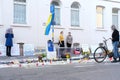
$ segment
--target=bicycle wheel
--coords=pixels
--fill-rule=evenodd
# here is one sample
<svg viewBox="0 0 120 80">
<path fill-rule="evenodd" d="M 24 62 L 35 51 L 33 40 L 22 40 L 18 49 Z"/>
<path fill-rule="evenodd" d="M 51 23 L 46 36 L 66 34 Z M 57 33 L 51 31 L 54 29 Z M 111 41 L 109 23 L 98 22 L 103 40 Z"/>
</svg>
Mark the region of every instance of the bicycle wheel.
<svg viewBox="0 0 120 80">
<path fill-rule="evenodd" d="M 95 61 L 98 63 L 100 63 L 104 61 L 107 55 L 107 53 L 104 47 L 98 47 L 95 51 L 93 56 L 94 56 Z"/>
</svg>

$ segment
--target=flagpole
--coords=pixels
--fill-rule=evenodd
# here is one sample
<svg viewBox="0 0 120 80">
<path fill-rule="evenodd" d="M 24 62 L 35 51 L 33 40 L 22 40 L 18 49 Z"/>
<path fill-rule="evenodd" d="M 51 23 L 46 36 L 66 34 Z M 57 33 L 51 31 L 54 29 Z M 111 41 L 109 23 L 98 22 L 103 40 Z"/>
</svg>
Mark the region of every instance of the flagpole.
<svg viewBox="0 0 120 80">
<path fill-rule="evenodd" d="M 54 44 L 54 22 L 53 20 L 52 31 L 52 40 Z"/>
<path fill-rule="evenodd" d="M 54 29 L 55 21 L 54 21 L 55 9 L 53 8 L 55 8 L 53 4 L 51 8 L 52 18 L 53 16 L 52 23 L 52 39 L 54 45 Z"/>
<path fill-rule="evenodd" d="M 52 22 L 51 20 L 52 28 L 52 39 L 54 45 L 54 26 L 55 24 L 54 19 L 55 11 L 54 7 L 55 9 L 54 5 L 51 5 L 50 7 L 50 11 L 52 15 Z"/>
</svg>

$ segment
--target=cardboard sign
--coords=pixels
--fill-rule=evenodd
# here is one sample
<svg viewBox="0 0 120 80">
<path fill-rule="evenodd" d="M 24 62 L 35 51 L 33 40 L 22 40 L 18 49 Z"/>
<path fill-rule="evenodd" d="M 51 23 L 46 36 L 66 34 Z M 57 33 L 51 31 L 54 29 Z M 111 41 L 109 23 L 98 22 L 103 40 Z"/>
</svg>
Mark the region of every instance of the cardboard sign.
<svg viewBox="0 0 120 80">
<path fill-rule="evenodd" d="M 20 55 L 20 51 L 19 46 L 18 44 L 14 44 L 12 48 L 11 49 L 11 55 L 14 56 Z"/>
<path fill-rule="evenodd" d="M 83 52 L 89 52 L 90 50 L 89 49 L 89 45 L 87 44 L 83 44 L 82 47 Z"/>
<path fill-rule="evenodd" d="M 0 56 L 6 56 L 6 49 L 5 45 L 0 44 Z"/>
<path fill-rule="evenodd" d="M 36 47 L 34 53 L 36 55 L 42 54 L 46 54 L 46 49 L 42 47 Z"/>
<path fill-rule="evenodd" d="M 50 52 L 52 51 L 48 51 L 48 48 L 46 46 L 47 55 L 47 59 L 56 59 L 57 57 L 56 58 L 57 54 L 56 56 L 56 50 L 54 46 L 54 51 Z"/>
<path fill-rule="evenodd" d="M 24 56 L 29 56 L 34 55 L 34 45 L 32 44 L 24 44 L 23 50 L 24 54 Z"/>
</svg>

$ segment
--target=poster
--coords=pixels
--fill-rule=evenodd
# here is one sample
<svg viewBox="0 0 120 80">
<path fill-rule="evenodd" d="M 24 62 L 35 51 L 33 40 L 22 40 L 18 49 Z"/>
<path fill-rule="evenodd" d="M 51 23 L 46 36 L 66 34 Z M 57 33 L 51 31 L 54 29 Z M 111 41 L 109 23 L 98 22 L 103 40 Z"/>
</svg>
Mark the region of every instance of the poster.
<svg viewBox="0 0 120 80">
<path fill-rule="evenodd" d="M 0 56 L 6 56 L 6 49 L 5 45 L 0 44 Z"/>
<path fill-rule="evenodd" d="M 42 47 L 36 47 L 34 53 L 36 55 L 42 54 L 46 54 L 46 49 Z"/>
<path fill-rule="evenodd" d="M 19 46 L 18 44 L 13 44 L 13 47 L 11 49 L 11 54 L 12 56 L 16 56 L 20 55 L 20 51 Z"/>
<path fill-rule="evenodd" d="M 32 44 L 24 44 L 23 50 L 24 56 L 30 56 L 34 55 L 34 45 Z"/>
<path fill-rule="evenodd" d="M 54 46 L 54 51 L 50 52 L 52 51 L 48 51 L 48 47 L 46 47 L 47 57 L 47 59 L 56 59 L 57 57 L 56 52 L 56 48 Z"/>
</svg>

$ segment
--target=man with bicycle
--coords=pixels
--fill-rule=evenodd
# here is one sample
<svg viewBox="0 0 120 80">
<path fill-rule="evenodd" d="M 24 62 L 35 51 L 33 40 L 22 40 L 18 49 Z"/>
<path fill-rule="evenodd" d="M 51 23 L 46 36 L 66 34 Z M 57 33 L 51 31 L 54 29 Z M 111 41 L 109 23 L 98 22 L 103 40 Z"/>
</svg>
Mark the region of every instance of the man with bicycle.
<svg viewBox="0 0 120 80">
<path fill-rule="evenodd" d="M 120 56 L 118 52 L 118 48 L 119 40 L 119 32 L 116 28 L 115 25 L 112 25 L 111 28 L 113 32 L 112 35 L 112 41 L 113 47 L 113 51 L 114 57 L 113 55 L 114 60 L 111 62 L 117 62 L 117 59 L 118 57 L 120 62 Z"/>
</svg>

